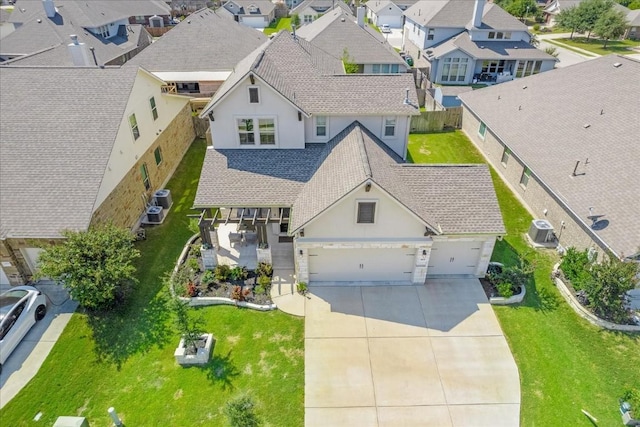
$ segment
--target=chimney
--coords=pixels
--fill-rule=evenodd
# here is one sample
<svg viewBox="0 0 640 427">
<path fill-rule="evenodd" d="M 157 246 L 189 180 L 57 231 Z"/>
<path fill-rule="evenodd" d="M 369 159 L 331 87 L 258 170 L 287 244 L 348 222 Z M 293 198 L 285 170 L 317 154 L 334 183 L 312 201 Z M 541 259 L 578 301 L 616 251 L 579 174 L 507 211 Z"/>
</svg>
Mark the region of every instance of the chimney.
<svg viewBox="0 0 640 427">
<path fill-rule="evenodd" d="M 357 21 L 358 25 L 362 28 L 364 28 L 365 16 L 365 7 L 361 6 L 357 8 Z"/>
<path fill-rule="evenodd" d="M 47 17 L 50 18 L 54 18 L 56 14 L 56 11 L 55 6 L 53 0 L 42 0 L 44 9 Z"/>
<path fill-rule="evenodd" d="M 92 66 L 91 58 L 88 47 L 83 43 L 79 43 L 78 40 L 77 35 L 71 35 L 70 37 L 72 42 L 68 45 L 68 49 L 71 55 L 74 66 Z"/>
<path fill-rule="evenodd" d="M 482 21 L 483 11 L 485 0 L 475 0 L 473 15 L 473 27 L 476 28 L 480 28 L 481 26 Z"/>
</svg>

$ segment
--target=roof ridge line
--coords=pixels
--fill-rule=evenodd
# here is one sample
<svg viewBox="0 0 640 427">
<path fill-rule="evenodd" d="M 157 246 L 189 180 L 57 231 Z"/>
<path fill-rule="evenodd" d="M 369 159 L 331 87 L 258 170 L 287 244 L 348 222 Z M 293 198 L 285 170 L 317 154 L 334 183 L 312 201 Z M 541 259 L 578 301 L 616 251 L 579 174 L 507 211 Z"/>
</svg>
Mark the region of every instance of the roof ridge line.
<svg viewBox="0 0 640 427">
<path fill-rule="evenodd" d="M 365 144 L 364 145 L 363 131 L 359 122 L 355 120 L 355 128 L 353 128 L 358 130 L 357 137 L 358 146 L 363 166 L 364 172 L 367 178 L 372 178 L 372 173 L 368 155 Z"/>
</svg>

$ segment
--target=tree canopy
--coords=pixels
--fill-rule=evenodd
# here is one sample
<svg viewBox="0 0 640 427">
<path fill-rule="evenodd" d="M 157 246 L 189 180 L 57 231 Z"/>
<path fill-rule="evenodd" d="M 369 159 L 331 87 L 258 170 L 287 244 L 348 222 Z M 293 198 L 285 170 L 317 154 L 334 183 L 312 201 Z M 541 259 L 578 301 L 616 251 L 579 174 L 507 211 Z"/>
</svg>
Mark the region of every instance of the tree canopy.
<svg viewBox="0 0 640 427">
<path fill-rule="evenodd" d="M 61 234 L 66 238 L 61 244 L 48 246 L 40 255 L 39 277 L 47 277 L 59 282 L 68 290 L 71 297 L 87 309 L 96 310 L 107 308 L 123 297 L 127 284 L 136 281 L 135 276 L 136 268 L 132 262 L 141 255 L 133 245 L 134 237 L 130 231 L 110 224 L 79 232 L 66 230 Z"/>
<path fill-rule="evenodd" d="M 604 49 L 607 45 L 607 42 L 611 39 L 618 39 L 623 35 L 626 29 L 627 23 L 625 14 L 621 11 L 616 10 L 612 8 L 607 11 L 599 18 L 594 26 L 593 31 L 594 33 L 604 40 Z"/>
</svg>

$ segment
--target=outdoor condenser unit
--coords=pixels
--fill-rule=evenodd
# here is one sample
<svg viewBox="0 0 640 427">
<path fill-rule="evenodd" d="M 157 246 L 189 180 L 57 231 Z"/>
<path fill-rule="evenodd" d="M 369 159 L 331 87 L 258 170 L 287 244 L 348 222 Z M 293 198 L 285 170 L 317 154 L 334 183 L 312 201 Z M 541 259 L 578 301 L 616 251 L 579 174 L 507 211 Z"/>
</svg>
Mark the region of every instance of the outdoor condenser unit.
<svg viewBox="0 0 640 427">
<path fill-rule="evenodd" d="M 531 225 L 528 231 L 528 235 L 534 243 L 543 244 L 549 242 L 553 240 L 553 228 L 551 224 L 546 220 L 541 219 L 537 219 L 532 221 Z"/>
<path fill-rule="evenodd" d="M 160 206 L 165 209 L 169 209 L 172 204 L 172 199 L 170 190 L 166 189 L 161 189 L 157 191 L 156 191 L 154 195 L 155 201 L 156 201 L 156 205 Z"/>
</svg>

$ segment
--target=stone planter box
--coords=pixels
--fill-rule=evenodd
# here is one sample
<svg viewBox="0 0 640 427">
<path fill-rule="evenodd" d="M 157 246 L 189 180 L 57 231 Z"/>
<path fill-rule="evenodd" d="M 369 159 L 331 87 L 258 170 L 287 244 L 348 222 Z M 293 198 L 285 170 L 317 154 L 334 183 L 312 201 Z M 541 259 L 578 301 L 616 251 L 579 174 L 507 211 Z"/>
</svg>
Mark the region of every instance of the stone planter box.
<svg viewBox="0 0 640 427">
<path fill-rule="evenodd" d="M 554 281 L 562 296 L 578 315 L 593 324 L 604 329 L 632 332 L 640 332 L 640 326 L 632 325 L 621 325 L 599 318 L 582 306 L 573 294 L 568 288 L 558 274 L 554 274 Z M 559 264 L 556 264 L 553 269 L 554 273 L 558 272 Z"/>
<path fill-rule="evenodd" d="M 491 297 L 489 300 L 490 303 L 494 305 L 507 305 L 521 303 L 526 295 L 526 288 L 521 285 L 519 294 L 515 294 L 509 298 L 497 297 Z"/>
<path fill-rule="evenodd" d="M 209 361 L 213 344 L 213 335 L 209 333 L 200 336 L 206 340 L 204 348 L 197 348 L 197 353 L 194 355 L 189 355 L 185 354 L 186 349 L 185 346 L 184 339 L 181 339 L 178 347 L 174 353 L 175 358 L 178 363 L 183 366 L 198 365 L 203 365 L 208 363 Z"/>
<path fill-rule="evenodd" d="M 270 264 L 272 264 L 272 260 L 271 251 L 270 247 L 264 248 L 258 248 L 260 247 L 256 248 L 257 258 L 258 263 L 262 262 Z"/>
<path fill-rule="evenodd" d="M 261 305 L 248 302 L 234 300 L 229 298 L 221 297 L 193 297 L 189 298 L 185 297 L 178 297 L 183 301 L 188 302 L 190 306 L 226 305 L 233 305 L 239 307 L 247 308 L 260 311 L 268 311 L 277 309 L 276 304 Z"/>
</svg>

